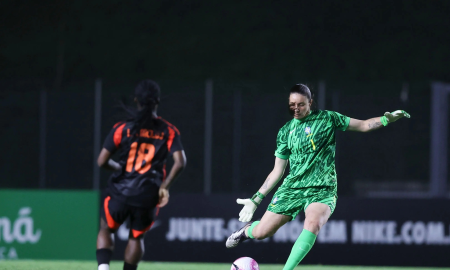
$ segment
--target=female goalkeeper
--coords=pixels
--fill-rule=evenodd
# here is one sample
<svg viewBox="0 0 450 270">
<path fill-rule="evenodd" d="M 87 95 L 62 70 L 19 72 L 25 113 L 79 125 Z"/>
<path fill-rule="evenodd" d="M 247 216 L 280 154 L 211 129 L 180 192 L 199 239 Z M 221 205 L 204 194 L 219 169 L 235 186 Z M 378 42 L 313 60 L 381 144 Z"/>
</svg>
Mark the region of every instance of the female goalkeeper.
<svg viewBox="0 0 450 270">
<path fill-rule="evenodd" d="M 250 238 L 261 240 L 274 235 L 277 230 L 288 222 L 294 219 L 301 210 L 305 211 L 304 229 L 295 243 L 283 270 L 293 270 L 310 250 L 321 228 L 325 224 L 336 207 L 337 193 L 337 180 L 335 168 L 335 129 L 366 132 L 375 130 L 394 122 L 403 117 L 411 118 L 409 114 L 402 110 L 398 110 L 391 113 L 386 112 L 383 117 L 377 117 L 366 120 L 357 120 L 332 111 L 311 110 L 312 101 L 310 89 L 301 83 L 291 87 L 289 99 L 289 108 L 293 118 L 280 129 L 277 138 L 277 148 L 275 152 L 275 164 L 273 169 L 258 192 L 251 199 L 237 199 L 237 203 L 244 205 L 239 215 L 242 222 L 249 222 L 252 218 L 254 212 L 263 199 L 267 195 L 283 176 L 288 160 L 290 164 L 290 170 L 289 174 L 275 193 L 271 202 L 261 220 L 249 223 L 231 235 L 226 242 L 227 249 L 235 247 L 241 242 Z"/>
</svg>

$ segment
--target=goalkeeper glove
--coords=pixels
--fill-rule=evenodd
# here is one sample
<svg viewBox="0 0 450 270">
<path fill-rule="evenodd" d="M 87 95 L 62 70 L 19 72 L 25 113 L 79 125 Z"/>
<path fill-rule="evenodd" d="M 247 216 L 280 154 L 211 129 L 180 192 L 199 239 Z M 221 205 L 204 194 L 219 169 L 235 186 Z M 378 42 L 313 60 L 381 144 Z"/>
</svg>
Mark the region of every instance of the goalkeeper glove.
<svg viewBox="0 0 450 270">
<path fill-rule="evenodd" d="M 248 199 L 237 199 L 237 203 L 245 206 L 243 208 L 240 212 L 239 215 L 239 221 L 243 222 L 247 222 L 251 220 L 254 213 L 257 207 L 265 196 L 259 192 L 257 192 L 252 198 Z"/>
<path fill-rule="evenodd" d="M 403 110 L 397 110 L 391 113 L 387 112 L 385 112 L 384 116 L 381 117 L 381 123 L 385 126 L 386 126 L 390 123 L 392 123 L 403 117 L 410 118 L 410 115 L 406 112 Z"/>
</svg>

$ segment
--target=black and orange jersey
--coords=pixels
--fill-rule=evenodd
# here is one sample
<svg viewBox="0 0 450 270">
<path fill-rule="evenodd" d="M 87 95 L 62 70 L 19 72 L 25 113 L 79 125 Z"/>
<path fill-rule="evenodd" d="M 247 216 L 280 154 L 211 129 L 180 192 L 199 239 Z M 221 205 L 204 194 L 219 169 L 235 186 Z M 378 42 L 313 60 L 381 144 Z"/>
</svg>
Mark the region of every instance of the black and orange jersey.
<svg viewBox="0 0 450 270">
<path fill-rule="evenodd" d="M 158 198 L 158 191 L 160 186 L 166 175 L 165 165 L 168 157 L 173 153 L 177 151 L 183 150 L 180 138 L 180 133 L 176 127 L 159 116 L 158 118 L 153 121 L 153 125 L 150 127 L 143 126 L 137 133 L 132 131 L 134 123 L 130 122 L 120 122 L 116 124 L 110 132 L 105 141 L 103 147 L 112 153 L 119 151 L 119 163 L 123 168 L 111 175 L 108 185 L 108 190 L 110 195 L 131 205 L 138 206 L 145 206 L 153 204 Z"/>
</svg>

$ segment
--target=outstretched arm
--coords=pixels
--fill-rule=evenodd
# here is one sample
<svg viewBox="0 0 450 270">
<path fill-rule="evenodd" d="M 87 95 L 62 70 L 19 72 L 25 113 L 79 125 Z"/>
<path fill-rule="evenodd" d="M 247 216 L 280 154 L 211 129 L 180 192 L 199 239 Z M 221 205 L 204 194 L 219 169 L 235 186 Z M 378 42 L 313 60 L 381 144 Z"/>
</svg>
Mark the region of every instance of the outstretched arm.
<svg viewBox="0 0 450 270">
<path fill-rule="evenodd" d="M 370 119 L 364 120 L 360 120 L 352 118 L 350 120 L 347 130 L 351 131 L 364 132 L 369 132 L 380 128 L 384 126 L 381 122 L 381 117 L 376 117 Z"/>
<path fill-rule="evenodd" d="M 387 112 L 381 117 L 377 117 L 365 120 L 360 120 L 351 118 L 347 130 L 352 131 L 365 132 L 369 132 L 380 128 L 394 122 L 403 117 L 411 118 L 409 114 L 402 110 L 398 110 L 391 113 Z"/>
</svg>

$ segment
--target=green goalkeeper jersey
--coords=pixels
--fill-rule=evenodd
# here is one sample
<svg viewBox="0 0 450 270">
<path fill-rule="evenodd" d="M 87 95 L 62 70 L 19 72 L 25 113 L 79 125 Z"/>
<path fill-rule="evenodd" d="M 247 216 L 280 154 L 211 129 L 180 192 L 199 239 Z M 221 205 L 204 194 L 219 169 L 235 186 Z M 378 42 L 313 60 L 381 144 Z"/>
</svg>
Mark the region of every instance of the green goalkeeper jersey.
<svg viewBox="0 0 450 270">
<path fill-rule="evenodd" d="M 314 110 L 306 117 L 302 119 L 293 119 L 285 124 L 280 130 L 277 137 L 277 148 L 275 152 L 275 156 L 282 159 L 289 159 L 290 165 L 290 170 L 289 175 L 284 180 L 282 185 L 291 188 L 318 187 L 337 187 L 337 180 L 335 168 L 335 129 L 345 131 L 349 124 L 350 118 L 333 111 Z"/>
</svg>

